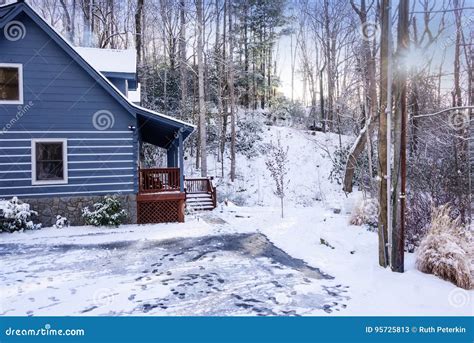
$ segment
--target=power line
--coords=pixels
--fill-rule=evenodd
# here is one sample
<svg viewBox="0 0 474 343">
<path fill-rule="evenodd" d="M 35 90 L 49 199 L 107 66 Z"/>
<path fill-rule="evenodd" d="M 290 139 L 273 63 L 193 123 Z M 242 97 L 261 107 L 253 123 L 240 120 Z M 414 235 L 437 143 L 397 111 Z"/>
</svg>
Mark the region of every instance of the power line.
<svg viewBox="0 0 474 343">
<path fill-rule="evenodd" d="M 442 13 L 458 11 L 469 10 L 474 10 L 474 7 L 465 7 L 463 8 L 450 9 L 438 10 L 419 11 L 411 11 L 410 14 L 417 14 L 434 13 Z"/>
</svg>

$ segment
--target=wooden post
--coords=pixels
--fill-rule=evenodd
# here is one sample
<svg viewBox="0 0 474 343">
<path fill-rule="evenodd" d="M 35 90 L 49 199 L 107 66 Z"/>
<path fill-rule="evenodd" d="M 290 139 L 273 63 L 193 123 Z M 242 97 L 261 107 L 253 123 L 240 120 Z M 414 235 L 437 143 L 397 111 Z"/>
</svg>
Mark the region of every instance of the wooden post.
<svg viewBox="0 0 474 343">
<path fill-rule="evenodd" d="M 470 108 L 468 113 L 469 117 L 468 136 L 470 139 L 468 140 L 469 156 L 470 164 L 469 162 L 470 172 L 469 182 L 470 190 L 470 218 L 471 228 L 474 224 L 474 191 L 473 187 L 474 167 L 474 145 L 472 142 L 472 136 L 471 136 L 474 132 L 474 122 L 473 124 L 474 116 L 474 111 Z M 470 47 L 471 68 L 470 73 L 470 106 L 474 106 L 474 48 L 472 44 Z M 474 31 L 471 31 L 471 42 L 474 38 Z"/>
<path fill-rule="evenodd" d="M 167 151 L 167 167 L 176 167 L 178 166 L 177 155 L 177 148 L 175 142 L 173 142 L 170 146 Z"/>
<path fill-rule="evenodd" d="M 394 229 L 392 244 L 392 256 L 391 267 L 394 272 L 404 272 L 404 260 L 406 208 L 406 190 L 407 158 L 406 154 L 407 146 L 407 80 L 405 67 L 402 66 L 399 85 L 400 89 L 400 115 L 401 117 L 400 144 L 400 215 L 399 224 Z M 409 39 L 409 0 L 401 0 L 399 4 L 398 45 L 401 55 L 405 56 L 408 51 Z"/>
<path fill-rule="evenodd" d="M 179 149 L 178 153 L 179 159 L 179 163 L 180 183 L 180 192 L 184 192 L 184 154 L 183 139 L 183 135 L 182 130 L 180 130 L 178 135 L 179 143 Z"/>
</svg>

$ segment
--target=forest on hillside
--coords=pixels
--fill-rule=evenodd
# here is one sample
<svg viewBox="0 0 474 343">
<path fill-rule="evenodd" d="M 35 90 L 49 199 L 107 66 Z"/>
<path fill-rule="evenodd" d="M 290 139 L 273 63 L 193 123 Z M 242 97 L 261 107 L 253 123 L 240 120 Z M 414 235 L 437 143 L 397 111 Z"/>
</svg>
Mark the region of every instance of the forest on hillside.
<svg viewBox="0 0 474 343">
<path fill-rule="evenodd" d="M 250 133 L 258 128 L 252 119 L 256 113 L 269 125 L 289 125 L 299 129 L 327 132 L 351 137 L 351 145 L 339 140 L 339 149 L 331 156 L 334 166 L 330 179 L 350 194 L 356 185 L 368 197 L 378 199 L 379 263 L 384 266 L 390 264 L 394 270 L 403 269 L 403 261 L 395 257 L 409 245 L 417 245 L 427 230 L 433 208 L 449 204 L 451 216 L 465 223 L 469 221 L 470 203 L 469 158 L 469 127 L 473 96 L 473 4 L 467 0 L 415 0 L 409 1 L 365 0 L 29 0 L 35 9 L 75 45 L 115 49 L 136 49 L 138 77 L 141 86 L 142 106 L 197 124 L 197 131 L 187 143 L 187 153 L 203 177 L 208 174 L 208 156 L 213 156 L 222 166 L 218 178 L 234 182 L 238 168 L 236 155 L 252 145 Z M 153 147 L 145 145 L 143 153 L 148 155 L 149 164 L 155 165 Z"/>
</svg>

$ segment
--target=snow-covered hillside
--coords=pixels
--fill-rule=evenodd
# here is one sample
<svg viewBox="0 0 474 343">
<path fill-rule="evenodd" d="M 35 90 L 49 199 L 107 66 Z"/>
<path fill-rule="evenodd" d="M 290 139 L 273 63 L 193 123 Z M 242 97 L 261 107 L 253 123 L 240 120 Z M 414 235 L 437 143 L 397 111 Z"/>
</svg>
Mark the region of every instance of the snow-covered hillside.
<svg viewBox="0 0 474 343">
<path fill-rule="evenodd" d="M 241 154 L 237 154 L 237 163 L 236 179 L 234 183 L 225 182 L 220 178 L 221 172 L 221 166 L 213 155 L 209 156 L 208 169 L 208 174 L 216 176 L 216 183 L 220 200 L 226 199 L 239 205 L 252 206 L 256 205 L 265 206 L 279 206 L 279 200 L 274 194 L 274 181 L 265 165 L 266 156 L 265 151 L 270 146 L 276 144 L 279 136 L 283 147 L 288 147 L 288 182 L 286 202 L 288 206 L 312 206 L 319 203 L 328 208 L 340 208 L 350 212 L 355 198 L 361 195 L 357 193 L 346 195 L 342 191 L 342 186 L 335 182 L 331 184 L 329 177 L 332 166 L 331 160 L 334 156 L 334 151 L 340 146 L 338 134 L 300 130 L 288 127 L 264 126 L 261 141 L 255 142 L 261 152 L 256 156 L 249 158 Z M 189 164 L 186 170 L 187 175 L 197 174 L 193 164 Z M 225 180 L 229 179 L 229 161 L 225 160 Z M 351 137 L 342 136 L 341 141 L 343 145 L 350 143 Z"/>
</svg>

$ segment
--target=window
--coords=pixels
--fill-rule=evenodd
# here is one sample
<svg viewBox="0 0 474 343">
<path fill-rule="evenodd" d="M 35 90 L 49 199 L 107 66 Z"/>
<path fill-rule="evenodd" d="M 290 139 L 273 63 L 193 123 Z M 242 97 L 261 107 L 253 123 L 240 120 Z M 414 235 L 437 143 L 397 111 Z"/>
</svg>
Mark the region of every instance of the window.
<svg viewBox="0 0 474 343">
<path fill-rule="evenodd" d="M 12 64 L 0 63 L 0 104 L 23 104 L 23 81 L 22 64 Z"/>
<path fill-rule="evenodd" d="M 67 140 L 63 139 L 38 139 L 32 141 L 32 185 L 45 184 L 64 184 L 68 182 L 67 171 Z"/>
</svg>

